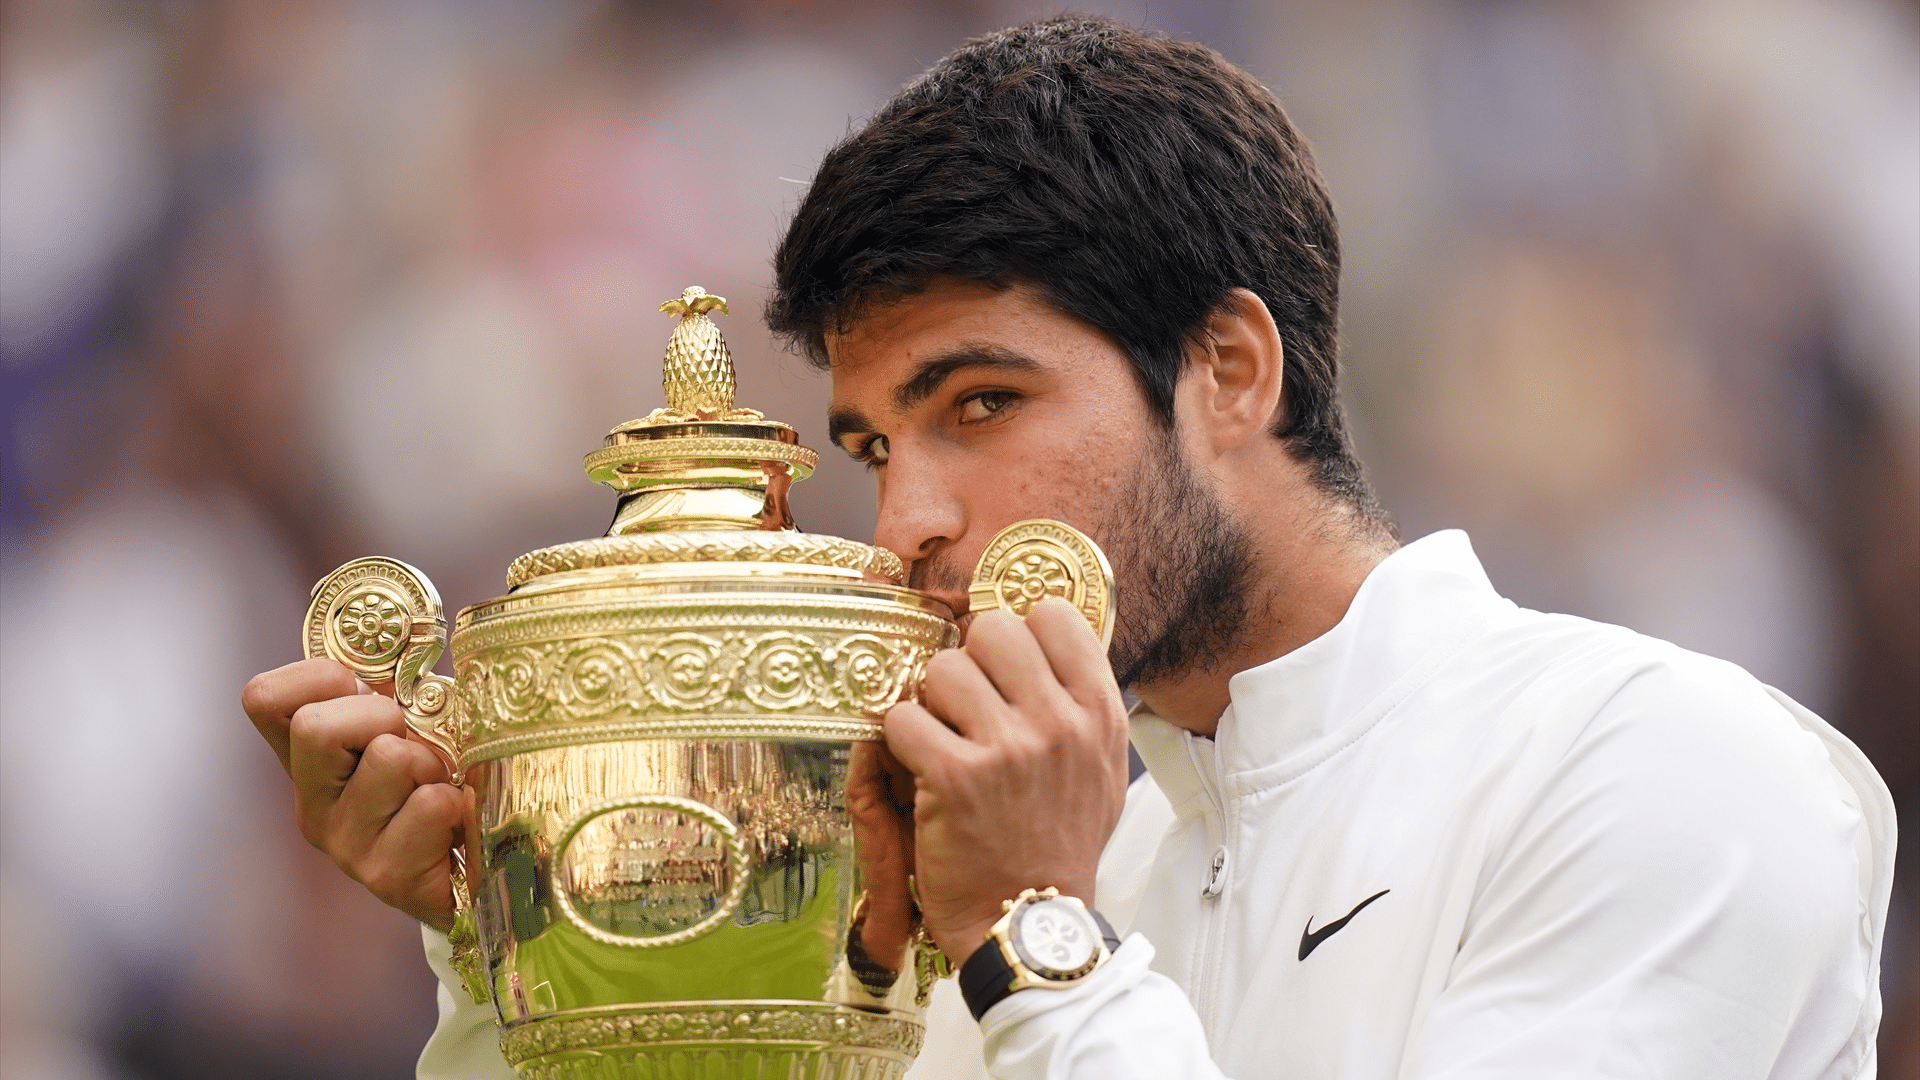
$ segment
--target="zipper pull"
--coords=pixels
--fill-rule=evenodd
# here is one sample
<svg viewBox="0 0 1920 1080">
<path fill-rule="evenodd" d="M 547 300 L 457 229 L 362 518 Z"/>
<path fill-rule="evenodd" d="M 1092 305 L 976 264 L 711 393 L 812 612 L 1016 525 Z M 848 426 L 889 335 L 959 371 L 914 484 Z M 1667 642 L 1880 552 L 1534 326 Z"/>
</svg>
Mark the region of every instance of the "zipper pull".
<svg viewBox="0 0 1920 1080">
<path fill-rule="evenodd" d="M 1222 844 L 1214 853 L 1208 877 L 1202 892 L 1203 897 L 1217 898 L 1223 890 L 1228 877 L 1229 857 L 1228 849 Z"/>
</svg>

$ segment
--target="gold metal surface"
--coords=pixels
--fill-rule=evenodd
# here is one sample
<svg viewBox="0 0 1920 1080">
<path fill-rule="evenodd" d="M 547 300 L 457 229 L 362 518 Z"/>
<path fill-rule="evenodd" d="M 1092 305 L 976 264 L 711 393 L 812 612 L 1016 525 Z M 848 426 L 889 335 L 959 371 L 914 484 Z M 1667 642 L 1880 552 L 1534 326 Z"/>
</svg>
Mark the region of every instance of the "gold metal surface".
<svg viewBox="0 0 1920 1080">
<path fill-rule="evenodd" d="M 695 286 L 661 308 L 679 317 L 663 365 L 667 407 L 615 428 L 584 462 L 590 477 L 620 493 L 610 535 L 529 552 L 511 564 L 506 595 L 465 608 L 453 620 L 453 679 L 429 671 L 448 642 L 440 600 L 424 574 L 392 559 L 355 559 L 316 584 L 306 623 L 306 653 L 337 658 L 369 684 L 391 686 L 412 727 L 446 754 L 475 806 L 464 849 L 455 853 L 455 964 L 476 1000 L 491 998 L 502 1026 L 502 1050 L 521 1076 L 541 1080 L 647 1077 L 895 1080 L 918 1052 L 929 985 L 948 968 L 920 925 L 911 889 L 911 806 L 898 803 L 878 725 L 889 707 L 917 696 L 928 659 L 960 638 L 946 605 L 902 584 L 901 560 L 872 544 L 795 532 L 786 490 L 818 463 L 787 426 L 735 405 L 732 361 L 710 314 L 727 306 Z M 1111 626 L 1111 576 L 1092 542 L 1056 522 L 1025 522 L 996 540 L 975 579 L 975 598 L 1025 611 L 1035 587 L 1069 596 L 1104 636 Z"/>
<path fill-rule="evenodd" d="M 990 540 L 978 563 L 969 590 L 970 607 L 976 611 L 999 607 L 1023 616 L 1039 600 L 1048 595 L 1063 597 L 1080 610 L 1103 645 L 1110 643 L 1114 616 L 1114 578 L 1104 554 L 1092 540 L 1071 526 L 1050 519 L 1030 519 L 1009 525 Z"/>
<path fill-rule="evenodd" d="M 897 584 L 903 579 L 904 569 L 898 557 L 888 550 L 831 536 L 790 532 L 715 532 L 664 533 L 641 540 L 625 536 L 602 537 L 544 548 L 522 555 L 510 564 L 507 576 L 509 588 L 515 588 L 548 574 L 603 567 L 701 562 L 802 564 L 815 567 L 838 567 L 876 576 Z"/>
</svg>

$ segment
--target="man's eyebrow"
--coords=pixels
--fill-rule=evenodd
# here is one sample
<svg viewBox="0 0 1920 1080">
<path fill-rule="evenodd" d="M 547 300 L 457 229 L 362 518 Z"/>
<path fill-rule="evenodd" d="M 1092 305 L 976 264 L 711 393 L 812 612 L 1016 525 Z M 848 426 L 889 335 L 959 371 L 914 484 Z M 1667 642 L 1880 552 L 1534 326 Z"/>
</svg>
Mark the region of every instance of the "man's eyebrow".
<svg viewBox="0 0 1920 1080">
<path fill-rule="evenodd" d="M 829 441 L 840 446 L 842 437 L 849 434 L 870 432 L 876 429 L 873 424 L 860 410 L 850 407 L 836 407 L 829 410 L 827 425 Z"/>
<path fill-rule="evenodd" d="M 994 345 L 962 345 L 953 350 L 925 360 L 893 392 L 893 405 L 903 411 L 913 408 L 932 396 L 954 372 L 971 367 L 987 367 L 1010 371 L 1029 372 L 1040 370 L 1042 366 L 1037 360 L 1020 353 Z"/>
</svg>

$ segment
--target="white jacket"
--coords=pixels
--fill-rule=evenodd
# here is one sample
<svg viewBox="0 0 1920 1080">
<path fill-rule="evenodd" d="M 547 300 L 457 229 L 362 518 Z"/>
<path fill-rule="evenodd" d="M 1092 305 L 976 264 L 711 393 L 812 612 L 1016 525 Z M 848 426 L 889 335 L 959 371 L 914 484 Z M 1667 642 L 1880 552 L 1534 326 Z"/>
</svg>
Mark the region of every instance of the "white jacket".
<svg viewBox="0 0 1920 1080">
<path fill-rule="evenodd" d="M 936 993 L 926 1048 L 911 1080 L 963 1080 L 987 1071 L 1001 1080 L 1168 1080 L 1185 1077 L 1304 1080 L 1546 1080 L 1560 1077 L 1791 1080 L 1872 1077 L 1879 1011 L 1878 956 L 1892 870 L 1895 818 L 1886 788 L 1856 749 L 1821 720 L 1737 668 L 1616 627 L 1521 609 L 1495 594 L 1463 534 L 1448 531 L 1403 548 L 1374 570 L 1335 629 L 1289 655 L 1234 676 L 1216 740 L 1196 737 L 1137 710 L 1131 736 L 1148 768 L 1103 859 L 1095 904 L 1130 935 L 1111 963 L 1069 991 L 1026 990 L 1002 1001 L 976 1029 L 949 984 Z M 442 1025 L 421 1061 L 422 1080 L 510 1076 L 477 1052 L 492 1016 L 442 987 Z M 449 1055 L 467 1031 L 469 1055 Z"/>
</svg>

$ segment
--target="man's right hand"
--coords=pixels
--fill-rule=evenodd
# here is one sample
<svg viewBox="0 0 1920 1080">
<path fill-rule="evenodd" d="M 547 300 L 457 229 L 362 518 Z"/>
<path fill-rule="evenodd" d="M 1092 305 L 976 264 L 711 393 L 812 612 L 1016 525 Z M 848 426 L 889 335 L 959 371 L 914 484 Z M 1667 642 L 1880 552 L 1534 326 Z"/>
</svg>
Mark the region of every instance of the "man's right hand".
<svg viewBox="0 0 1920 1080">
<path fill-rule="evenodd" d="M 296 819 L 304 837 L 382 901 L 445 933 L 453 925 L 454 913 L 450 877 L 450 851 L 461 838 L 468 808 L 467 793 L 449 784 L 448 770 L 439 755 L 410 733 L 398 703 L 361 683 L 342 665 L 330 659 L 310 659 L 254 676 L 243 691 L 243 706 L 294 782 Z"/>
</svg>

